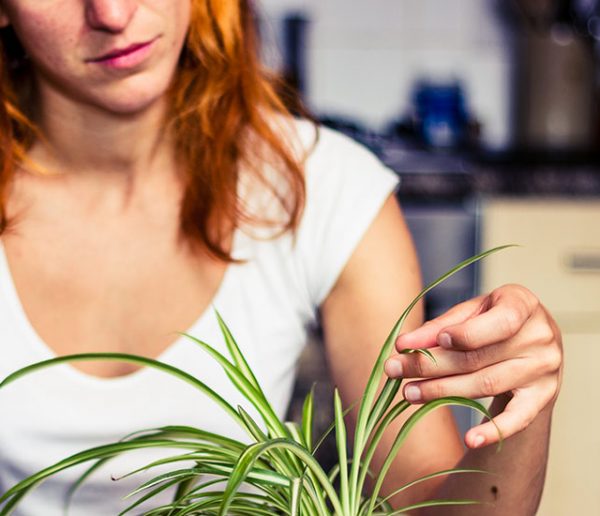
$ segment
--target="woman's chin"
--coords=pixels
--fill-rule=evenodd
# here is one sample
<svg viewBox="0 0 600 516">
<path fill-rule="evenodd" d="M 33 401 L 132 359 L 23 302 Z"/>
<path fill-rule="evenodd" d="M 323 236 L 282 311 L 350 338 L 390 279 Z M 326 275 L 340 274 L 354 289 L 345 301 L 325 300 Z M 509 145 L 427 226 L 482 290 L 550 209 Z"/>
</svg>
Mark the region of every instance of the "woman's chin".
<svg viewBox="0 0 600 516">
<path fill-rule="evenodd" d="M 170 81 L 159 74 L 142 74 L 118 81 L 99 83 L 85 89 L 85 84 L 79 83 L 76 88 L 71 88 L 70 94 L 71 98 L 79 97 L 79 102 L 93 109 L 116 115 L 135 115 L 154 107 L 161 107 L 166 99 Z"/>
<path fill-rule="evenodd" d="M 164 95 L 147 99 L 134 99 L 111 103 L 105 107 L 106 111 L 115 115 L 122 116 L 129 116 L 127 115 L 135 116 L 155 107 L 162 107 L 165 105 L 164 100 Z"/>
<path fill-rule="evenodd" d="M 144 92 L 137 91 L 127 94 L 122 94 L 111 96 L 109 95 L 99 99 L 89 99 L 87 103 L 100 111 L 117 116 L 132 116 L 137 115 L 154 108 L 162 108 L 165 104 L 166 94 L 164 91 L 158 92 Z"/>
</svg>

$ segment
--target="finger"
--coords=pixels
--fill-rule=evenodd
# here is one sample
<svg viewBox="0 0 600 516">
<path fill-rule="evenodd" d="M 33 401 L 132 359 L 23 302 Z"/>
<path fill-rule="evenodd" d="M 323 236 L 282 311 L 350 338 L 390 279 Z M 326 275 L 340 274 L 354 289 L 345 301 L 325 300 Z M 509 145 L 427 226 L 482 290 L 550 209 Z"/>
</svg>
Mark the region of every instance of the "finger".
<svg viewBox="0 0 600 516">
<path fill-rule="evenodd" d="M 530 361 L 523 359 L 513 359 L 487 367 L 477 372 L 408 383 L 404 388 L 404 398 L 411 403 L 422 403 L 448 396 L 459 396 L 474 399 L 488 397 L 506 393 L 520 386 L 525 385 L 539 377 L 539 373 L 531 366 Z"/>
<path fill-rule="evenodd" d="M 490 296 L 488 302 L 490 306 L 480 313 L 470 318 L 456 324 L 450 325 L 440 330 L 442 337 L 438 337 L 438 341 L 442 342 L 446 348 L 467 349 L 473 349 L 510 339 L 521 330 L 532 314 L 534 309 L 529 302 L 519 295 L 504 295 Z"/>
<path fill-rule="evenodd" d="M 510 342 L 469 350 L 448 350 L 441 348 L 437 348 L 429 352 L 433 355 L 434 360 L 420 353 L 404 353 L 393 355 L 385 363 L 385 373 L 392 378 L 400 377 L 407 378 L 436 378 L 473 372 L 515 357 L 514 346 Z"/>
<path fill-rule="evenodd" d="M 472 428 L 465 435 L 465 444 L 470 448 L 476 448 L 499 442 L 500 438 L 507 439 L 527 428 L 550 401 L 545 390 L 540 387 L 520 390 L 516 391 L 514 396 L 506 406 L 503 412 L 493 418 L 493 422 L 489 421 Z"/>
<path fill-rule="evenodd" d="M 397 350 L 407 349 L 428 348 L 433 347 L 438 345 L 438 335 L 443 328 L 458 324 L 464 321 L 478 313 L 485 297 L 481 296 L 459 304 L 458 304 L 443 314 L 427 322 L 420 327 L 410 332 L 401 334 L 397 339 L 395 345 Z"/>
</svg>

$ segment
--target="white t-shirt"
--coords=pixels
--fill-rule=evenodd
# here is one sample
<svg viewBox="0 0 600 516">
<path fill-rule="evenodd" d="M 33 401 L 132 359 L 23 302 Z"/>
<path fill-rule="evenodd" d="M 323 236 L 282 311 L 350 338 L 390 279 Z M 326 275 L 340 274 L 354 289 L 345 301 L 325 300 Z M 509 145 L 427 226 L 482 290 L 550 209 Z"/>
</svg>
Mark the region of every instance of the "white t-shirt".
<svg viewBox="0 0 600 516">
<path fill-rule="evenodd" d="M 397 184 L 397 176 L 383 167 L 372 154 L 346 137 L 322 128 L 318 142 L 306 160 L 307 203 L 295 242 L 289 233 L 274 240 L 255 240 L 239 230 L 235 235 L 233 254 L 247 262 L 229 266 L 212 304 L 225 319 L 278 415 L 283 416 L 289 401 L 298 357 L 306 341 L 309 329 L 316 324 L 316 313 L 369 225 Z M 29 375 L 0 391 L 0 492 L 4 492 L 22 478 L 86 448 L 116 441 L 132 431 L 176 424 L 191 425 L 247 441 L 247 437 L 221 408 L 196 389 L 159 371 L 146 368 L 124 377 L 103 379 L 87 375 L 69 365 L 61 365 Z M 0 245 L 0 379 L 26 365 L 55 356 L 29 323 L 16 293 L 3 250 Z M 115 482 L 110 480 L 154 459 L 156 454 L 145 451 L 129 454 L 109 462 L 93 474 L 75 496 L 69 514 L 75 516 L 114 516 L 129 504 L 120 498 L 154 474 L 143 474 Z M 235 406 L 249 404 L 235 390 L 217 364 L 193 342 L 181 337 L 158 358 L 200 378 Z M 22 500 L 14 514 L 20 516 L 62 516 L 64 496 L 70 484 L 85 468 L 78 467 L 60 474 L 41 484 Z M 187 331 L 227 354 L 212 308 L 207 309 Z M 314 129 L 308 122 L 297 122 L 301 144 L 308 150 L 314 141 Z"/>
</svg>

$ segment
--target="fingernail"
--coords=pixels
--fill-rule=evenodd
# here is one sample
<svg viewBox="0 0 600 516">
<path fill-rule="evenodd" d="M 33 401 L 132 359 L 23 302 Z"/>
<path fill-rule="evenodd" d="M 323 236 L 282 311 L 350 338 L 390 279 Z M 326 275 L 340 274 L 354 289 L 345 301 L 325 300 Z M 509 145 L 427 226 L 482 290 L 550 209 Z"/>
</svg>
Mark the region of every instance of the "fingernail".
<svg viewBox="0 0 600 516">
<path fill-rule="evenodd" d="M 473 440 L 473 446 L 474 448 L 478 448 L 482 446 L 485 440 L 485 438 L 481 435 L 477 435 Z"/>
<path fill-rule="evenodd" d="M 403 370 L 401 362 L 397 360 L 388 360 L 385 365 L 385 370 L 387 375 L 392 378 L 401 377 L 403 373 Z"/>
<path fill-rule="evenodd" d="M 443 348 L 448 349 L 452 348 L 452 341 L 451 336 L 447 333 L 442 333 L 438 335 L 437 342 L 439 346 Z"/>
<path fill-rule="evenodd" d="M 416 402 L 421 400 L 421 391 L 419 387 L 414 385 L 410 385 L 405 388 L 404 395 L 406 400 L 410 402 Z"/>
</svg>

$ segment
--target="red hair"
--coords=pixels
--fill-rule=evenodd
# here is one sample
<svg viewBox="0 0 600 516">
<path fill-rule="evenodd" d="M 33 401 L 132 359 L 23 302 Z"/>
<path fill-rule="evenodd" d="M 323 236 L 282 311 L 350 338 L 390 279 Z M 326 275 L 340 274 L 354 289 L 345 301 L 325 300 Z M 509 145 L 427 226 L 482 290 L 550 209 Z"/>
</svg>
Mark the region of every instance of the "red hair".
<svg viewBox="0 0 600 516">
<path fill-rule="evenodd" d="M 274 235 L 297 228 L 304 204 L 305 190 L 301 159 L 294 150 L 290 140 L 292 134 L 277 127 L 274 121 L 292 119 L 278 93 L 279 83 L 259 63 L 254 13 L 249 0 L 192 0 L 191 22 L 186 41 L 169 94 L 172 100 L 169 124 L 174 133 L 177 150 L 187 173 L 180 217 L 181 233 L 191 241 L 199 244 L 212 255 L 224 261 L 233 261 L 226 241 L 233 228 L 247 224 L 268 226 L 275 230 Z M 15 89 L 20 47 L 9 29 L 2 29 L 0 79 L 0 232 L 8 225 L 5 207 L 8 189 L 16 168 L 25 158 L 28 150 L 36 137 L 36 128 L 21 106 L 32 105 L 17 96 Z M 240 196 L 238 190 L 240 172 L 242 168 L 262 185 L 283 210 L 285 217 L 276 221 L 263 214 L 253 213 Z M 267 165 L 276 170 L 276 179 L 267 177 Z"/>
</svg>

